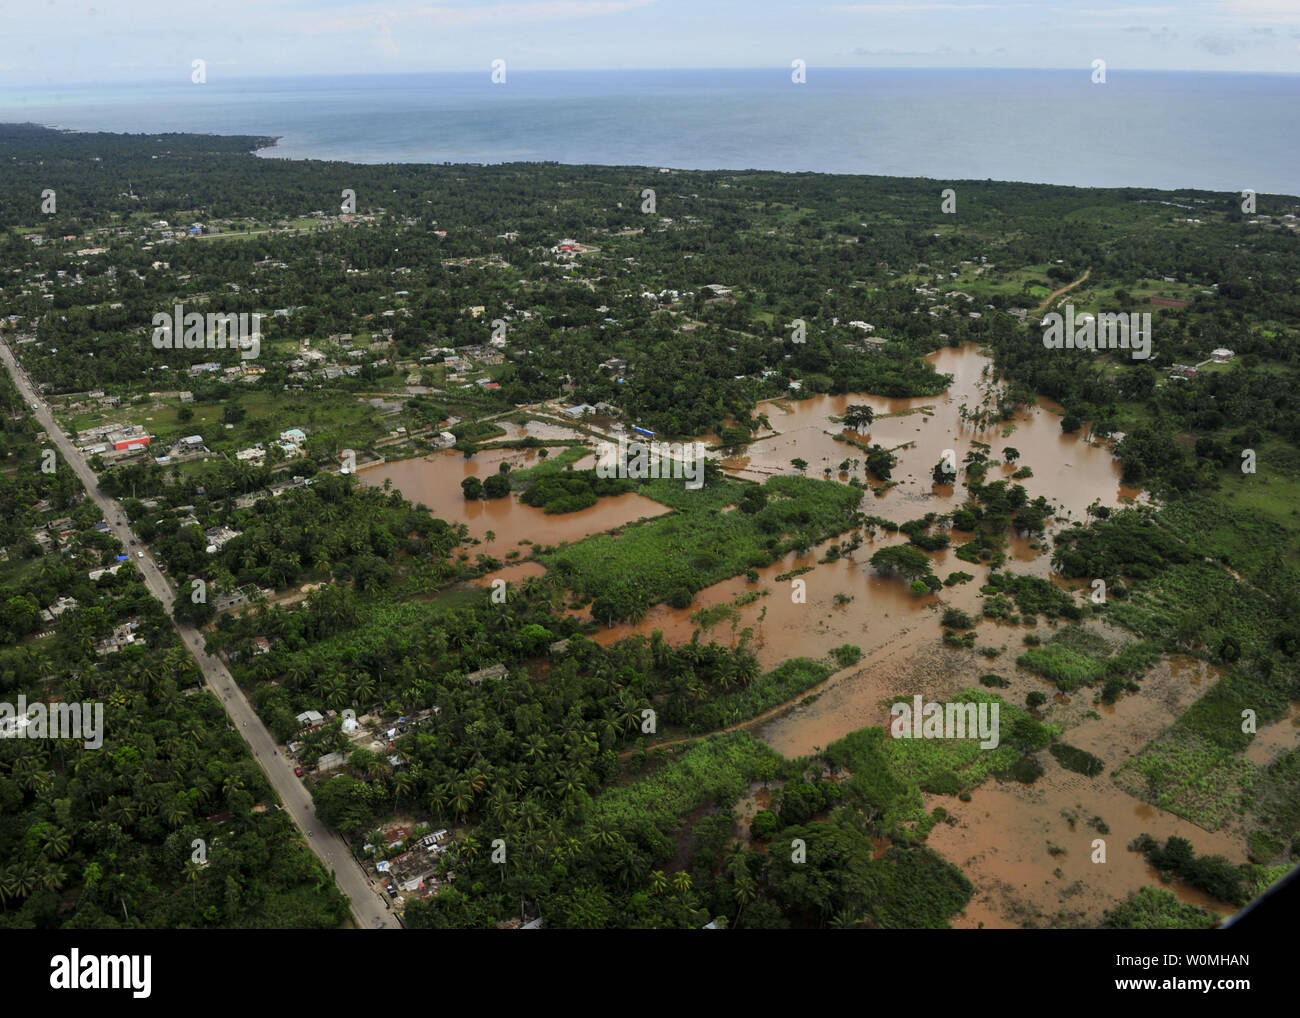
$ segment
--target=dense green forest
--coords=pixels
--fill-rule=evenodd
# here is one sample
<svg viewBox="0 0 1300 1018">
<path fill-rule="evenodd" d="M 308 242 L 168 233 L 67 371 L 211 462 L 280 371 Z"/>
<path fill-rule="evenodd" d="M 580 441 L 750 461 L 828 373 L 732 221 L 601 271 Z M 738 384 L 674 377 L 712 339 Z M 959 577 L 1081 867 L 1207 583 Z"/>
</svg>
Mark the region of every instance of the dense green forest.
<svg viewBox="0 0 1300 1018">
<path fill-rule="evenodd" d="M 0 926 L 8 928 L 333 928 L 347 918 L 346 903 L 288 818 L 279 810 L 267 779 L 211 694 L 201 689 L 199 674 L 157 602 L 146 591 L 130 563 L 90 581 L 86 571 L 111 565 L 122 550 L 116 539 L 93 529 L 100 516 L 66 468 L 44 473 L 34 427 L 7 376 L 0 377 L 4 468 L 0 475 L 0 498 L 7 507 L 5 546 L 10 553 L 0 567 L 0 695 L 6 703 L 52 701 L 101 704 L 103 709 L 103 746 L 86 749 L 83 741 L 0 738 Z M 31 533 L 62 512 L 67 514 L 68 549 L 43 553 Z M 125 624 L 132 628 L 132 644 L 104 657 L 96 647 Z M 53 626 L 41 621 L 39 611 L 67 597 L 76 602 Z"/>
</svg>

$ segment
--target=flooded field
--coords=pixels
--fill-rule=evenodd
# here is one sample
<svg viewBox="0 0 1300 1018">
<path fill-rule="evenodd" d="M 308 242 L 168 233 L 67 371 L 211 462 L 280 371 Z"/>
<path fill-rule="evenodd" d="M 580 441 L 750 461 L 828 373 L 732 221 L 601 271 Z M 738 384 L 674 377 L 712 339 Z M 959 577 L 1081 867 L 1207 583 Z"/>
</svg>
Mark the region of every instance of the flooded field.
<svg viewBox="0 0 1300 1018">
<path fill-rule="evenodd" d="M 1252 741 L 1245 754 L 1247 760 L 1262 767 L 1267 767 L 1282 753 L 1295 748 L 1300 742 L 1300 702 L 1292 702 L 1286 714 L 1278 720 L 1260 727 L 1256 738 Z"/>
<path fill-rule="evenodd" d="M 1224 855 L 1236 864 L 1247 861 L 1241 840 L 1221 832 L 1212 835 L 1188 822 L 1129 797 L 1113 786 L 1105 775 L 1090 779 L 1062 768 L 1050 755 L 1044 755 L 1045 773 L 1031 786 L 990 781 L 974 792 L 970 804 L 945 796 L 926 795 L 926 808 L 943 805 L 955 822 L 935 825 L 926 844 L 961 868 L 976 889 L 963 915 L 951 920 L 955 928 L 1021 928 L 1097 928 L 1106 911 L 1146 884 L 1166 888 L 1183 900 L 1219 914 L 1229 914 L 1236 909 L 1184 884 L 1163 885 L 1153 867 L 1126 846 L 1144 832 L 1162 840 L 1175 835 L 1191 840 L 1198 853 Z M 1105 862 L 1093 861 L 1098 838 L 1104 843 Z M 1103 835 L 1089 823 L 1098 816 L 1109 832 Z"/>
<path fill-rule="evenodd" d="M 1021 453 L 1017 462 L 990 470 L 988 480 L 1009 477 L 1019 467 L 1029 465 L 1034 475 L 1022 482 L 1032 497 L 1045 494 L 1067 519 L 1084 519 L 1087 506 L 1096 499 L 1111 507 L 1139 493 L 1121 484 L 1121 471 L 1107 444 L 1088 442 L 1083 431 L 1070 435 L 1061 433 L 1059 407 L 1046 399 L 1018 414 L 1015 420 L 981 428 L 962 417 L 962 408 L 974 413 L 987 403 L 992 361 L 972 344 L 957 348 L 944 348 L 926 357 L 938 372 L 954 376 L 948 391 L 937 396 L 908 399 L 855 395 L 820 395 L 802 400 L 775 400 L 758 405 L 754 416 L 765 413 L 776 434 L 748 445 L 742 455 L 723 459 L 724 467 L 742 477 L 759 480 L 774 473 L 795 474 L 791 461 L 800 457 L 808 463 L 807 476 L 821 478 L 830 467 L 832 479 L 864 478 L 865 452 L 845 442 L 835 442 L 834 435 L 842 433 L 865 445 L 878 444 L 895 451 L 901 458 L 890 479 L 901 482 L 881 497 L 867 496 L 863 510 L 900 523 L 929 511 L 947 512 L 965 500 L 962 485 L 934 486 L 930 473 L 947 448 L 955 451 L 959 466 L 975 440 L 992 446 L 989 455 L 1000 460 L 1003 447 L 1012 446 Z M 861 433 L 846 431 L 829 417 L 842 415 L 849 404 L 869 404 L 877 420 Z M 838 466 L 850 459 L 850 470 L 842 475 Z"/>
<path fill-rule="evenodd" d="M 547 515 L 542 509 L 522 504 L 514 494 L 502 499 L 466 501 L 460 483 L 469 476 L 484 478 L 496 472 L 504 461 L 514 470 L 538 464 L 538 449 L 518 450 L 495 449 L 484 451 L 467 460 L 456 450 L 441 451 L 422 458 L 401 461 L 361 470 L 358 475 L 365 484 L 380 486 L 388 481 L 409 500 L 427 505 L 433 515 L 454 524 L 465 523 L 470 536 L 481 543 L 463 548 L 472 557 L 480 552 L 503 560 L 510 551 L 518 551 L 523 558 L 532 553 L 525 542 L 546 546 L 575 541 L 641 519 L 669 512 L 667 508 L 638 494 L 629 493 L 601 500 L 589 509 L 561 515 Z"/>
</svg>

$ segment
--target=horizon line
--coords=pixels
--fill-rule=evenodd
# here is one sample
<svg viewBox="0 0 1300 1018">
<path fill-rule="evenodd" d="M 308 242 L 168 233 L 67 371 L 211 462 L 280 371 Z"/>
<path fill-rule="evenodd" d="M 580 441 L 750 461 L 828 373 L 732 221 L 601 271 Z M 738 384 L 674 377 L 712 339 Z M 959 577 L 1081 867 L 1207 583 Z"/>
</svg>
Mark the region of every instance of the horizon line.
<svg viewBox="0 0 1300 1018">
<path fill-rule="evenodd" d="M 491 75 L 491 66 L 469 70 L 342 71 L 331 73 L 307 72 L 272 74 L 229 75 L 204 84 L 231 83 L 272 80 L 332 80 L 342 78 L 396 78 L 418 76 L 448 76 Z M 516 75 L 563 75 L 636 73 L 767 72 L 783 76 L 792 68 L 788 65 L 758 65 L 754 66 L 561 68 L 510 68 L 508 73 Z M 1089 74 L 1092 69 L 1090 64 L 1048 67 L 951 65 L 826 65 L 808 64 L 808 71 L 836 71 L 1027 72 L 1050 72 Z M 55 84 L 48 82 L 7 81 L 0 71 L 0 90 L 15 89 L 104 87 L 114 85 L 157 85 L 171 83 L 193 86 L 189 78 L 190 65 L 186 65 L 173 77 L 93 79 Z M 1189 74 L 1211 76 L 1257 76 L 1300 77 L 1300 71 L 1266 70 L 1220 70 L 1184 68 L 1133 68 L 1107 64 L 1107 73 L 1154 75 Z"/>
</svg>

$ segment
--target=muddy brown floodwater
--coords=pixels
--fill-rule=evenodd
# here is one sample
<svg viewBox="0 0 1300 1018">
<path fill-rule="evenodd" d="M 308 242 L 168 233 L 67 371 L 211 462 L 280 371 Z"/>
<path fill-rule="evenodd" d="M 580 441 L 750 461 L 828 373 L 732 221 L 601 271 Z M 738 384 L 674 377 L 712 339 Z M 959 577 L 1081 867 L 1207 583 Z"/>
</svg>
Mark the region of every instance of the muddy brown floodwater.
<svg viewBox="0 0 1300 1018">
<path fill-rule="evenodd" d="M 511 550 L 526 558 L 532 551 L 523 541 L 545 546 L 575 541 L 640 519 L 660 515 L 669 511 L 666 507 L 634 492 L 602 499 L 595 506 L 576 512 L 549 516 L 542 509 L 522 504 L 514 493 L 503 499 L 466 501 L 460 482 L 471 475 L 483 479 L 496 472 L 503 461 L 516 470 L 539 464 L 538 450 L 493 450 L 481 451 L 468 461 L 456 450 L 439 451 L 423 458 L 392 462 L 359 471 L 358 475 L 364 483 L 379 486 L 388 481 L 410 501 L 427 505 L 433 515 L 454 524 L 463 522 L 480 544 L 461 547 L 472 557 L 480 552 L 503 560 Z"/>
<path fill-rule="evenodd" d="M 701 590 L 688 610 L 657 605 L 637 624 L 602 627 L 593 638 L 603 644 L 661 629 L 670 643 L 686 642 L 698 628 L 690 616 L 701 607 L 733 603 L 733 613 L 702 636 L 733 645 L 747 629 L 765 670 L 795 656 L 822 657 L 841 643 L 860 646 L 862 658 L 812 691 L 812 702 L 780 707 L 752 723 L 757 736 L 788 757 L 810 754 L 860 727 L 888 723 L 886 700 L 905 693 L 943 701 L 991 671 L 1012 683 L 999 694 L 1020 705 L 1031 690 L 1048 694 L 1041 717 L 1068 726 L 1063 740 L 1099 756 L 1105 773 L 1091 779 L 1064 769 L 1047 753 L 1040 754 L 1047 771 L 1031 786 L 987 780 L 966 804 L 947 796 L 927 796 L 927 807 L 945 806 L 952 822 L 935 825 L 928 843 L 964 870 L 977 889 L 958 926 L 1097 926 L 1106 910 L 1158 876 L 1127 845 L 1139 834 L 1187 837 L 1199 853 L 1219 853 L 1236 862 L 1246 861 L 1241 831 L 1208 832 L 1126 794 L 1111 782 L 1110 774 L 1170 724 L 1219 677 L 1203 662 L 1178 656 L 1162 662 L 1113 706 L 1101 705 L 1087 688 L 1066 696 L 1014 664 L 1031 629 L 1046 640 L 1056 625 L 1039 620 L 1034 627 L 980 621 L 976 645 L 999 650 L 993 658 L 941 645 L 939 615 L 946 605 L 980 616 L 979 590 L 989 569 L 958 560 L 950 548 L 928 555 L 939 578 L 960 569 L 976 579 L 918 598 L 898 580 L 876 577 L 867 562 L 875 551 L 905 538 L 879 531 L 850 558 L 819 562 L 831 542 L 760 569 L 756 584 L 738 576 Z M 865 480 L 865 452 L 833 437 L 844 430 L 834 421 L 851 404 L 869 404 L 878 418 L 854 440 L 896 450 L 895 484 L 882 495 L 864 494 L 862 511 L 900 523 L 932 512 L 950 513 L 966 499 L 963 485 L 933 485 L 932 468 L 951 449 L 959 466 L 975 441 L 986 443 L 997 460 L 1007 445 L 1020 451 L 1018 461 L 989 470 L 991 480 L 1028 465 L 1034 475 L 1018 482 L 1059 508 L 1046 540 L 1015 537 L 1008 543 L 1006 568 L 1049 579 L 1081 599 L 1089 589 L 1064 582 L 1050 572 L 1051 532 L 1086 518 L 1086 507 L 1095 501 L 1112 508 L 1143 496 L 1124 485 L 1109 443 L 1061 433 L 1059 407 L 1043 399 L 1009 421 L 978 428 L 969 414 L 991 405 L 991 360 L 971 344 L 929 355 L 937 371 L 954 376 L 948 392 L 935 397 L 896 400 L 858 394 L 761 403 L 772 427 L 739 456 L 723 459 L 724 469 L 751 480 L 795 472 L 791 459 L 807 460 L 807 476 Z M 511 550 L 530 554 L 523 541 L 555 546 L 669 511 L 644 497 L 628 493 L 577 513 L 554 517 L 510 499 L 466 503 L 459 485 L 464 476 L 486 477 L 506 461 L 515 469 L 537 463 L 536 451 L 490 450 L 467 461 L 455 450 L 362 471 L 366 483 L 390 481 L 406 496 L 453 523 L 463 521 L 482 543 L 469 549 L 502 558 Z M 1261 766 L 1298 741 L 1300 720 L 1294 706 L 1286 717 L 1263 728 L 1247 757 Z M 1224 913 L 1231 909 L 1186 887 L 1172 887 L 1181 899 Z M 516 583 L 543 570 L 537 563 L 521 563 L 494 574 Z M 527 429 L 543 438 L 572 438 L 567 428 L 549 424 Z M 1094 620 L 1087 626 L 1115 644 L 1131 638 Z M 776 576 L 802 567 L 803 600 L 794 597 L 795 583 Z M 1106 862 L 1092 862 L 1097 837 L 1106 842 Z M 764 596 L 735 608 L 736 598 L 758 591 Z M 953 531 L 954 548 L 972 536 Z M 513 438 L 524 431 L 507 423 Z"/>
<path fill-rule="evenodd" d="M 900 523 L 932 510 L 943 512 L 965 500 L 962 485 L 934 486 L 931 472 L 948 448 L 955 452 L 959 469 L 974 440 L 992 446 L 989 455 L 1000 460 L 1003 448 L 1010 445 L 1021 453 L 1016 463 L 991 469 L 987 479 L 1009 478 L 1018 467 L 1030 465 L 1034 476 L 1021 481 L 1032 496 L 1045 495 L 1068 519 L 1086 519 L 1086 507 L 1096 499 L 1111 507 L 1140 494 L 1121 484 L 1121 470 L 1107 443 L 1088 442 L 1083 431 L 1066 436 L 1060 429 L 1060 406 L 1044 399 L 1019 413 L 1014 420 L 982 428 L 961 417 L 962 406 L 973 412 L 984 406 L 991 389 L 992 360 L 971 343 L 958 348 L 946 347 L 926 357 L 938 372 L 954 376 L 948 391 L 938 396 L 900 399 L 863 395 L 820 395 L 802 400 L 778 400 L 761 403 L 753 413 L 766 413 L 776 434 L 747 445 L 743 455 L 723 459 L 723 466 L 740 476 L 758 480 L 775 473 L 797 474 L 790 461 L 798 456 L 808 463 L 807 476 L 822 477 L 829 466 L 832 478 L 865 477 L 865 452 L 832 436 L 842 433 L 865 445 L 878 444 L 896 451 L 901 458 L 890 479 L 900 482 L 880 498 L 867 494 L 862 509 Z M 828 418 L 842 416 L 849 404 L 869 405 L 877 419 L 861 433 L 849 432 Z M 839 464 L 850 459 L 849 472 L 841 476 Z"/>
</svg>

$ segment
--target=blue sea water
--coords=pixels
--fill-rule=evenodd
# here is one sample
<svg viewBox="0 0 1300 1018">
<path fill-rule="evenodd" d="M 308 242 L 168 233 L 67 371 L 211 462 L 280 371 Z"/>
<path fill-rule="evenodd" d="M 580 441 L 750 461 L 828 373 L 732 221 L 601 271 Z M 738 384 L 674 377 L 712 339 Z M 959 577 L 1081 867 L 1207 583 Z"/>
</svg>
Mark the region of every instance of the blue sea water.
<svg viewBox="0 0 1300 1018">
<path fill-rule="evenodd" d="M 1025 181 L 1084 186 L 1141 186 L 1300 194 L 1300 75 L 1111 71 L 1105 84 L 1093 84 L 1090 70 L 809 69 L 806 84 L 792 84 L 789 69 L 770 70 L 510 72 L 505 84 L 492 84 L 488 72 L 252 79 L 140 84 L 0 89 L 0 121 L 27 121 L 77 129 L 140 132 L 182 131 L 280 136 L 281 142 L 263 156 L 377 162 L 500 162 L 524 160 L 709 169 L 762 169 Z"/>
</svg>

